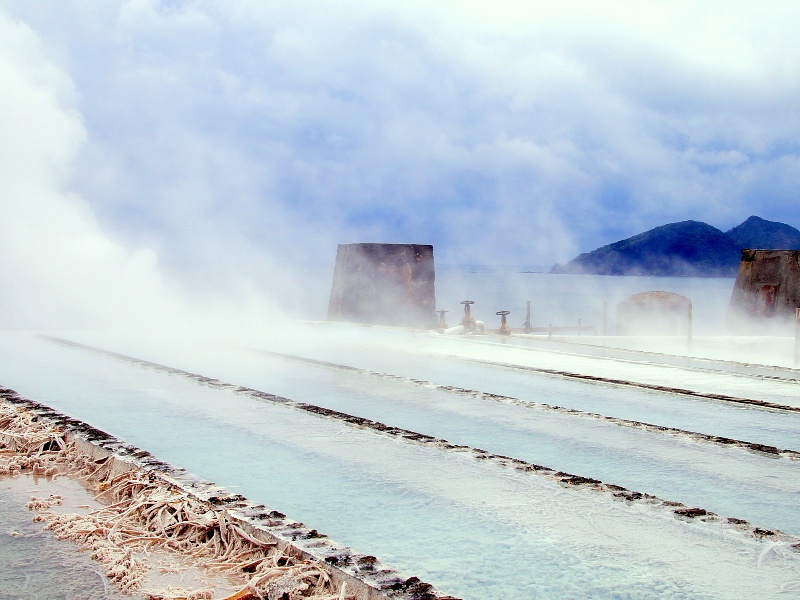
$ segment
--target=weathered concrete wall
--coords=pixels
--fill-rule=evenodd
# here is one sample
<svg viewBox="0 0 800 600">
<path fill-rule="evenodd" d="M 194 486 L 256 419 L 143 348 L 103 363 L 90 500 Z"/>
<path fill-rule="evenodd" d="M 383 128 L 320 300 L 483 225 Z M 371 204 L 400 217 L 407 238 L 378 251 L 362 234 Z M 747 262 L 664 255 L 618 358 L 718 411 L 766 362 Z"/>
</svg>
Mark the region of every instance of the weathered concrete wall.
<svg viewBox="0 0 800 600">
<path fill-rule="evenodd" d="M 327 318 L 327 320 L 424 328 L 435 328 L 437 322 L 435 310 L 435 272 L 433 250 L 431 245 L 360 243 L 356 244 L 339 244 L 338 249 Z"/>
<path fill-rule="evenodd" d="M 689 298 L 676 293 L 661 291 L 650 291 L 631 296 L 620 302 L 617 307 L 617 335 L 685 335 L 690 332 L 692 303 Z"/>
<path fill-rule="evenodd" d="M 732 294 L 726 321 L 729 327 L 735 331 L 748 331 L 769 326 L 771 324 L 779 325 L 794 319 L 796 307 L 800 307 L 800 251 L 792 250 L 756 250 L 744 249 L 737 277 Z"/>
</svg>

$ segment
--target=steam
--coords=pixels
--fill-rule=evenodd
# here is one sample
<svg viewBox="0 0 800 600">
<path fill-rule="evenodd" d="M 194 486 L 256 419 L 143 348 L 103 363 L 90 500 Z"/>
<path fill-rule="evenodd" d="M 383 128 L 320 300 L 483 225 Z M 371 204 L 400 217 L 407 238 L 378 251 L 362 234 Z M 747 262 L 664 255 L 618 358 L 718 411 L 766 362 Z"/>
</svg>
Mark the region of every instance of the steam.
<svg viewBox="0 0 800 600">
<path fill-rule="evenodd" d="M 231 302 L 251 318 L 264 321 L 276 308 L 245 279 L 229 285 L 224 294 L 202 287 L 191 290 L 164 268 L 155 249 L 144 244 L 132 247 L 107 234 L 86 198 L 69 187 L 79 154 L 86 149 L 89 135 L 77 105 L 77 94 L 73 81 L 46 57 L 39 39 L 28 27 L 0 13 L 0 94 L 4 99 L 0 123 L 0 244 L 0 277 L 4 283 L 0 301 L 0 327 L 32 328 L 163 325 L 180 326 L 216 318 L 230 312 Z M 193 226 L 188 213 L 183 226 Z"/>
<path fill-rule="evenodd" d="M 76 152 L 85 141 L 86 131 L 74 106 L 75 92 L 70 80 L 44 58 L 37 37 L 26 27 L 0 14 L 0 67 L 5 75 L 0 80 L 4 107 L 0 119 L 0 198 L 0 276 L 3 282 L 0 311 L 3 326 L 62 326 L 65 322 L 84 325 L 98 319 L 114 318 L 131 310 L 136 305 L 146 314 L 158 300 L 143 301 L 149 294 L 160 293 L 163 283 L 158 272 L 156 256 L 148 249 L 130 252 L 103 235 L 88 204 L 80 197 L 64 190 L 65 177 Z"/>
<path fill-rule="evenodd" d="M 126 0 L 97 5 L 67 0 L 52 6 L 6 0 L 0 13 L 4 109 L 1 123 L 0 274 L 8 283 L 0 297 L 3 326 L 78 325 L 221 314 L 324 316 L 337 243 L 363 242 L 434 244 L 438 264 L 549 265 L 666 222 L 692 218 L 726 229 L 755 211 L 767 218 L 793 222 L 797 84 L 783 75 L 797 67 L 797 41 L 788 11 L 780 18 L 742 2 L 721 18 L 691 4 L 566 3 L 431 3 L 299 2 L 281 6 L 245 0 L 190 2 Z"/>
</svg>

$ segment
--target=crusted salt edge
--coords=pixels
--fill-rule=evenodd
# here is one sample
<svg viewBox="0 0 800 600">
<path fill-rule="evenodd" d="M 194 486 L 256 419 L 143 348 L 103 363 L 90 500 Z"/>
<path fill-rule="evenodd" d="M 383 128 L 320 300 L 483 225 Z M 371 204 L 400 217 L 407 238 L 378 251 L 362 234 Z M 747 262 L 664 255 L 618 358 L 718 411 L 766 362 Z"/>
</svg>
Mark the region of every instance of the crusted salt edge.
<svg viewBox="0 0 800 600">
<path fill-rule="evenodd" d="M 620 379 L 546 368 L 469 358 L 461 359 L 478 364 L 484 364 L 514 370 L 526 371 L 563 378 L 606 384 L 658 391 L 698 398 L 738 404 L 773 410 L 791 412 L 800 412 L 800 406 L 785 405 L 767 401 L 720 394 L 701 392 L 683 388 L 679 388 L 630 380 Z"/>
<path fill-rule="evenodd" d="M 353 597 L 363 600 L 375 600 L 385 598 L 416 600 L 459 600 L 437 590 L 417 577 L 404 575 L 379 561 L 376 557 L 359 553 L 348 547 L 337 543 L 326 536 L 262 504 L 255 504 L 239 494 L 233 494 L 223 488 L 163 461 L 149 453 L 85 423 L 61 413 L 41 403 L 25 398 L 13 390 L 0 387 L 0 399 L 33 415 L 39 420 L 63 429 L 65 441 L 69 440 L 96 462 L 112 459 L 108 474 L 113 478 L 126 472 L 138 470 L 162 481 L 165 487 L 173 486 L 194 499 L 208 504 L 224 514 L 226 518 L 259 541 L 277 545 L 278 550 L 304 560 L 316 561 L 326 571 L 337 588 L 346 588 L 348 598 Z M 11 439 L 10 435 L 0 432 L 0 441 L 6 443 Z"/>
<path fill-rule="evenodd" d="M 653 360 L 637 360 L 639 357 L 681 360 L 681 368 L 701 372 L 711 373 L 726 372 L 733 375 L 800 384 L 800 369 L 774 364 L 745 362 L 736 360 L 698 356 L 691 356 L 648 350 L 628 348 L 568 340 L 553 340 L 545 337 L 514 332 L 514 337 L 524 340 L 534 340 L 545 345 L 566 346 L 569 350 L 555 350 L 555 352 L 571 356 L 582 357 L 588 356 L 578 350 L 582 348 L 590 348 L 619 356 L 595 356 L 599 358 L 650 365 L 675 366 L 670 363 L 660 363 Z M 485 339 L 451 338 L 470 343 L 482 343 L 488 345 L 504 345 L 504 342 L 493 342 Z M 750 370 L 742 373 L 711 368 L 717 365 Z M 526 351 L 541 351 L 540 347 L 522 346 L 518 345 L 514 347 Z M 776 373 L 783 373 L 787 376 L 763 374 L 764 370 Z M 707 365 L 706 367 L 691 365 Z M 620 358 L 625 355 L 629 358 Z"/>
<path fill-rule="evenodd" d="M 619 426 L 657 432 L 677 437 L 693 439 L 699 442 L 743 449 L 750 452 L 767 454 L 792 460 L 800 460 L 800 451 L 779 448 L 774 446 L 664 426 L 565 407 L 524 400 L 509 396 L 449 385 L 436 384 L 434 382 L 395 375 L 361 368 L 271 351 L 254 350 L 259 353 L 314 365 L 343 370 L 363 375 L 436 389 L 450 393 L 475 397 L 520 406 L 526 409 L 551 411 L 604 421 Z M 671 388 L 665 388 L 661 390 L 671 394 Z M 504 363 L 490 363 L 505 367 Z"/>
<path fill-rule="evenodd" d="M 548 478 L 568 487 L 577 487 L 599 493 L 611 494 L 615 499 L 629 502 L 644 501 L 655 509 L 669 510 L 678 518 L 685 520 L 698 520 L 713 526 L 729 527 L 757 538 L 785 542 L 800 552 L 800 537 L 776 530 L 754 526 L 744 519 L 722 516 L 700 507 L 689 507 L 680 502 L 665 500 L 653 495 L 628 489 L 621 486 L 582 476 L 560 471 L 516 458 L 494 454 L 482 449 L 452 443 L 447 440 L 420 433 L 334 410 L 293 400 L 244 386 L 240 386 L 157 363 L 55 337 L 43 337 L 61 345 L 108 356 L 146 368 L 181 376 L 212 388 L 230 390 L 259 400 L 282 404 L 295 409 L 342 421 L 352 427 L 367 429 L 408 442 L 424 445 L 433 445 L 446 451 L 469 452 L 478 460 Z M 796 451 L 779 451 L 775 453 L 790 458 L 796 458 Z M 503 363 L 490 363 L 496 365 L 516 369 L 537 370 Z M 747 442 L 741 442 L 743 448 L 758 451 Z M 675 393 L 675 389 L 658 386 L 660 390 Z M 686 432 L 700 440 L 704 434 Z M 612 381 L 586 376 L 591 380 L 599 379 L 606 384 Z M 702 440 L 723 443 L 724 437 L 716 440 Z M 346 367 L 355 371 L 360 370 L 353 367 Z M 769 454 L 774 454 L 769 450 L 762 450 Z"/>
</svg>

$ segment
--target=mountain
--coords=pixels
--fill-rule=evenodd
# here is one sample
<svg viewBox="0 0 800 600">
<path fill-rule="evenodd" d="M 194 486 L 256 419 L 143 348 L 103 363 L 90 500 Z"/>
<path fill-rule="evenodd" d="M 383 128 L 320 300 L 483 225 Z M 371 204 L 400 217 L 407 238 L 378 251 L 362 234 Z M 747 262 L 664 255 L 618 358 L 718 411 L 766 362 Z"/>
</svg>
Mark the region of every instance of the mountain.
<svg viewBox="0 0 800 600">
<path fill-rule="evenodd" d="M 705 223 L 690 220 L 661 226 L 635 236 L 578 256 L 565 265 L 555 265 L 550 273 L 583 273 L 607 275 L 711 276 L 731 276 L 736 274 L 741 254 L 739 246 L 723 232 Z"/>
<path fill-rule="evenodd" d="M 768 221 L 757 216 L 750 216 L 746 221 L 728 231 L 727 235 L 742 248 L 771 250 L 772 249 L 800 250 L 800 230 L 780 222 Z"/>
<path fill-rule="evenodd" d="M 551 269 L 551 273 L 578 273 L 608 275 L 706 276 L 736 276 L 743 248 L 760 249 L 800 249 L 800 230 L 785 224 L 766 220 L 752 215 L 746 221 L 725 233 L 705 223 L 694 221 L 685 221 L 661 226 L 640 234 L 580 255 L 565 265 L 557 264 Z"/>
<path fill-rule="evenodd" d="M 564 265 L 558 264 L 551 269 L 550 273 L 576 273 L 610 275 L 705 276 L 736 276 L 743 248 L 760 249 L 800 249 L 800 230 L 785 224 L 766 220 L 753 215 L 744 222 L 725 233 L 705 223 L 694 221 L 686 221 L 668 224 L 580 255 Z"/>
</svg>

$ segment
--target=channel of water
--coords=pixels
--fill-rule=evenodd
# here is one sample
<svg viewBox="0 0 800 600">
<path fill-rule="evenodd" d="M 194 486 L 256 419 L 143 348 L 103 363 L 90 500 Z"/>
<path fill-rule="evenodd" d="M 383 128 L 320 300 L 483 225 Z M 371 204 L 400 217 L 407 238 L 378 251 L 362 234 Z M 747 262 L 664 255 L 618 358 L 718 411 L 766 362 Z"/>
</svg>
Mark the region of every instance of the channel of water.
<svg viewBox="0 0 800 600">
<path fill-rule="evenodd" d="M 191 381 L 21 335 L 5 336 L 0 347 L 0 382 L 154 452 L 158 456 L 298 518 L 328 534 L 466 598 L 607 597 L 733 597 L 740 592 L 753 597 L 792 588 L 800 555 L 788 548 L 758 541 L 736 530 L 676 519 L 672 514 L 639 504 L 629 505 L 589 491 L 566 489 L 547 479 L 482 464 L 470 457 L 402 442 L 230 392 L 202 387 Z M 515 447 L 530 436 L 566 444 L 572 436 L 551 434 L 572 421 L 539 425 L 521 415 L 538 412 L 523 408 L 456 400 L 446 394 L 339 372 L 302 367 L 292 377 L 306 378 L 307 389 L 294 380 L 294 400 L 315 389 L 319 400 L 328 389 L 336 402 L 353 395 L 353 409 L 402 402 L 390 411 L 392 419 L 429 411 L 428 425 L 439 427 L 455 420 L 453 432 L 471 440 L 496 438 Z M 768 469 L 794 462 L 757 456 L 701 444 L 675 445 L 672 439 L 659 477 L 668 481 L 679 480 L 700 447 L 720 478 L 735 505 L 746 506 L 762 489 L 764 481 L 726 485 L 741 475 L 732 456 Z M 636 453 L 660 436 L 638 439 L 622 438 L 596 448 L 598 454 L 573 472 L 593 476 L 598 463 L 620 461 L 627 452 L 614 444 L 627 444 Z M 604 437 L 613 429 L 595 430 L 594 425 L 576 437 Z M 267 377 L 279 379 L 261 356 L 254 357 Z M 778 473 L 779 486 L 797 484 L 796 476 Z M 490 432 L 483 439 L 479 436 L 482 415 Z M 293 371 L 284 361 L 277 361 L 277 371 Z M 424 431 L 417 416 L 411 428 Z"/>
<path fill-rule="evenodd" d="M 557 412 L 532 409 L 393 380 L 388 381 L 358 373 L 288 361 L 274 356 L 246 354 L 227 348 L 228 360 L 216 357 L 216 376 L 229 382 L 265 390 L 296 400 L 330 408 L 504 455 L 526 460 L 558 470 L 593 478 L 692 506 L 699 506 L 726 516 L 746 519 L 761 525 L 800 535 L 800 497 L 797 493 L 800 462 L 770 455 L 714 445 Z M 609 393 L 608 386 L 584 385 L 579 394 Z M 714 407 L 706 404 L 709 422 Z M 797 413 L 788 413 L 790 419 L 797 423 Z"/>
<path fill-rule="evenodd" d="M 592 368 L 613 366 L 613 375 L 623 379 L 634 374 L 626 361 L 595 359 L 585 362 L 578 357 L 545 351 L 530 352 L 484 344 L 446 340 L 427 334 L 410 335 L 406 332 L 381 331 L 380 336 L 368 328 L 350 328 L 347 335 L 337 336 L 338 327 L 312 325 L 301 329 L 300 337 L 276 337 L 277 341 L 252 339 L 248 347 L 321 360 L 435 383 L 466 388 L 621 418 L 791 449 L 800 450 L 800 413 L 793 414 L 715 400 L 570 379 L 499 367 L 473 361 L 499 359 L 522 365 L 571 370 L 577 373 L 596 373 Z M 102 333 L 66 332 L 65 336 L 100 347 L 110 347 L 122 352 L 256 387 L 304 386 L 309 365 L 292 366 L 247 354 L 241 344 L 229 345 L 152 342 Z M 698 376 L 706 389 L 715 394 L 712 382 L 721 382 L 729 394 L 793 405 L 800 405 L 800 383 L 775 382 L 738 375 L 706 373 L 672 367 L 657 367 L 662 383 L 674 387 L 687 387 L 687 378 Z M 307 336 L 316 334 L 315 342 L 309 344 Z"/>
</svg>

